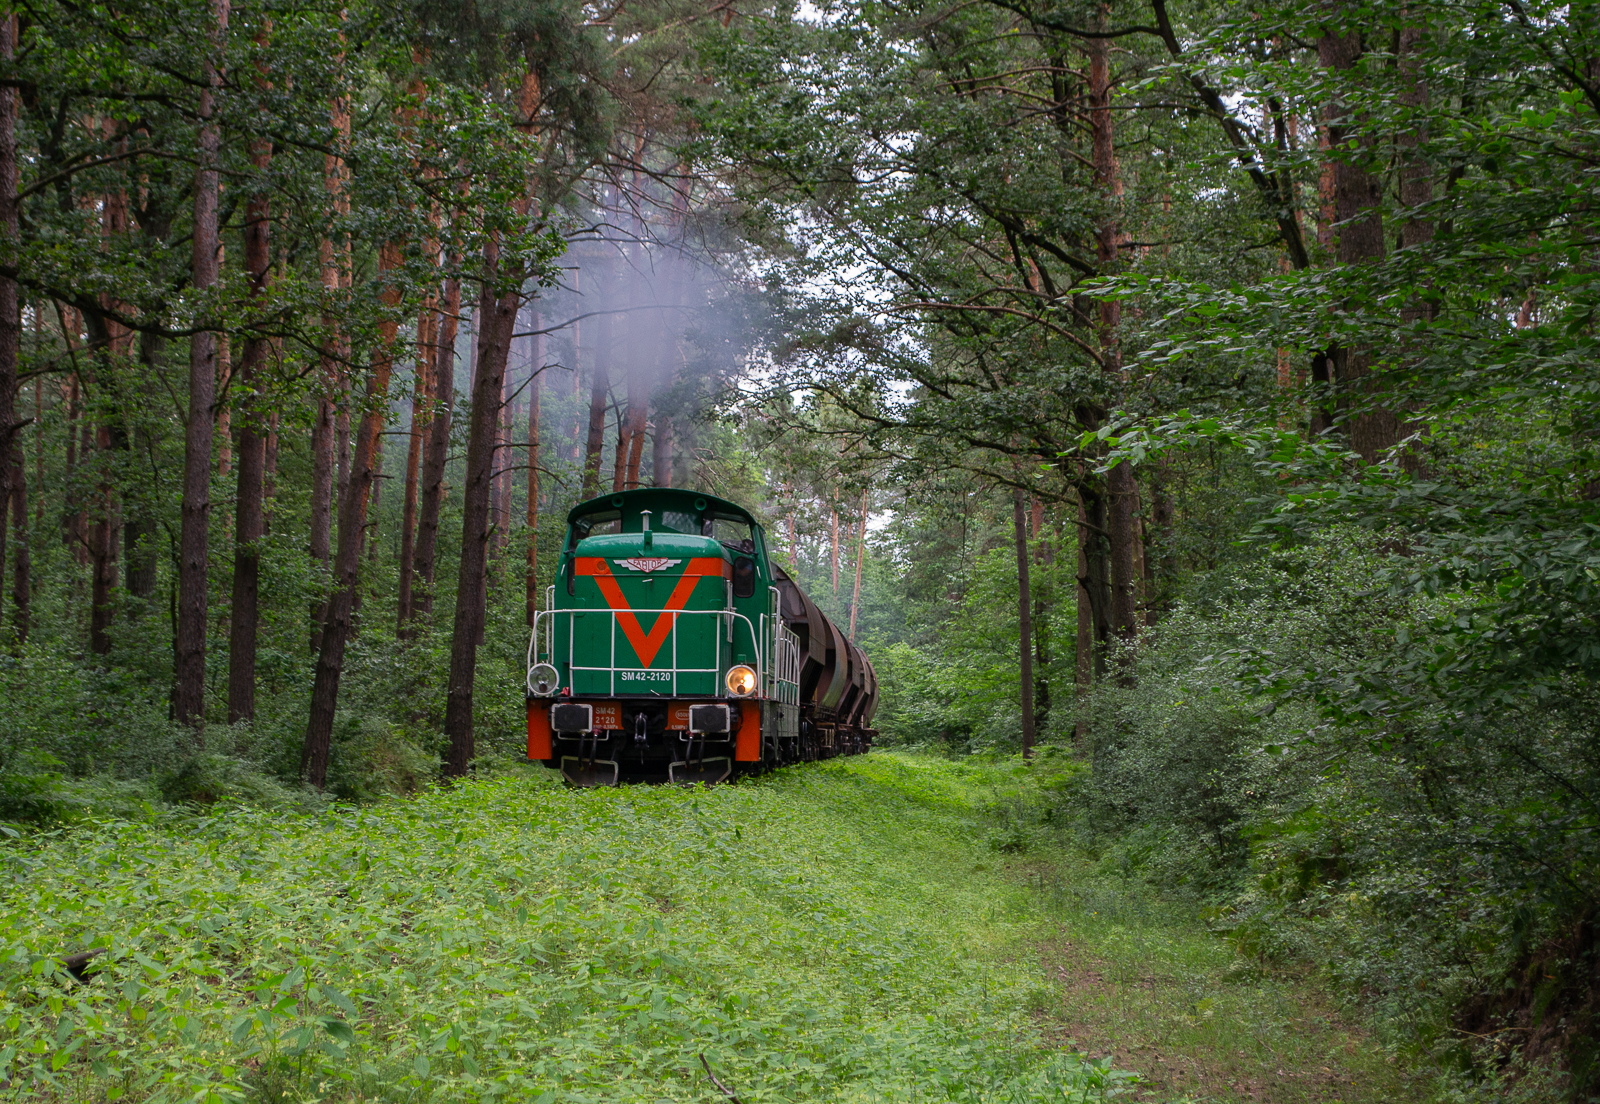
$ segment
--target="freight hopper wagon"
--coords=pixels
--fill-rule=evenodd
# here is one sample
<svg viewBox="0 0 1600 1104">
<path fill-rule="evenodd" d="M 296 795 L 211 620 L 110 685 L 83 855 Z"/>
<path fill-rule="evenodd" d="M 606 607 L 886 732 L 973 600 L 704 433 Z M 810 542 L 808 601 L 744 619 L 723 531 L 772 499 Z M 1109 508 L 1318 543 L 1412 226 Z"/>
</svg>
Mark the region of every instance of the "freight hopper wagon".
<svg viewBox="0 0 1600 1104">
<path fill-rule="evenodd" d="M 768 557 L 762 530 L 738 505 L 691 491 L 649 488 L 592 499 L 570 511 L 557 582 L 550 587 L 529 641 L 527 682 L 528 757 L 559 770 L 576 785 L 614 785 L 621 781 L 717 781 L 794 762 L 867 751 L 878 686 L 869 660 Z"/>
</svg>

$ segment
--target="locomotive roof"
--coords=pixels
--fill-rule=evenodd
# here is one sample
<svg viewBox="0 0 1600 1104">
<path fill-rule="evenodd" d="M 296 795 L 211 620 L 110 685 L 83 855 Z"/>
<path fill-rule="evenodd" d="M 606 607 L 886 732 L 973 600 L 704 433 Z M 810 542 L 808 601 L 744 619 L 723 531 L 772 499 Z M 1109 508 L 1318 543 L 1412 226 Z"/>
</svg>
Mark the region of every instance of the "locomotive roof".
<svg viewBox="0 0 1600 1104">
<path fill-rule="evenodd" d="M 577 504 L 568 512 L 567 521 L 569 525 L 581 518 L 598 510 L 624 508 L 653 508 L 648 503 L 659 502 L 684 503 L 693 509 L 703 512 L 708 510 L 745 521 L 754 527 L 760 525 L 749 511 L 732 502 L 706 493 L 680 488 L 647 487 L 633 490 L 604 494 Z"/>
</svg>

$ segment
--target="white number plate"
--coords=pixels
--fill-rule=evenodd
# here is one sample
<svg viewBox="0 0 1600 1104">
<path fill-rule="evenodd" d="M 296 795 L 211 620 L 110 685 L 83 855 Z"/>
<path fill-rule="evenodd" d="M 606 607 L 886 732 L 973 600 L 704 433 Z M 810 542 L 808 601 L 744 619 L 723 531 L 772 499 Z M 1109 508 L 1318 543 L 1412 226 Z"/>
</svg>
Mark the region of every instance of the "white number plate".
<svg viewBox="0 0 1600 1104">
<path fill-rule="evenodd" d="M 618 672 L 619 680 L 625 682 L 633 681 L 640 682 L 671 682 L 671 673 L 666 671 L 632 670 L 623 670 Z"/>
</svg>

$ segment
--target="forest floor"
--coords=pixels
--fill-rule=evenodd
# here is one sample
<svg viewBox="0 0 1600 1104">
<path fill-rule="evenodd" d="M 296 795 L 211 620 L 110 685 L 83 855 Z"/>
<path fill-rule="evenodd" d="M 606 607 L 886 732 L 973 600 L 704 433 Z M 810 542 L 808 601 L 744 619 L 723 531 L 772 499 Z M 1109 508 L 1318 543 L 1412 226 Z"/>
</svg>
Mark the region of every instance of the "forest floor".
<svg viewBox="0 0 1600 1104">
<path fill-rule="evenodd" d="M 525 1101 L 536 1103 L 723 1100 L 705 1067 L 741 1101 L 1161 1101 L 1365 1102 L 1425 1099 L 1427 1094 L 1306 980 L 1250 972 L 1203 924 L 1093 870 L 1039 835 L 1020 843 L 1006 812 L 1038 793 L 1033 773 L 1017 764 L 874 753 L 706 791 L 638 787 L 573 793 L 532 770 L 369 806 L 310 813 L 238 807 L 90 823 L 0 846 L 0 1100 Z M 59 969 L 57 956 L 105 946 L 83 982 Z"/>
</svg>

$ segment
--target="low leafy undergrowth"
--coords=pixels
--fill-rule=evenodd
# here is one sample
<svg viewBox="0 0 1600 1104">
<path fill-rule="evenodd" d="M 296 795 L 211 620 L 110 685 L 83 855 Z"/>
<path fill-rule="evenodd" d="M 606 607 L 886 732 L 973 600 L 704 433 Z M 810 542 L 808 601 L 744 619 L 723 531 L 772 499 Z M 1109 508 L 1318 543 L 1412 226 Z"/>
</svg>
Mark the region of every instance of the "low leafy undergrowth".
<svg viewBox="0 0 1600 1104">
<path fill-rule="evenodd" d="M 974 863 L 985 854 L 985 774 L 936 760 L 875 754 L 709 791 L 651 788 L 573 792 L 536 777 L 494 779 L 367 807 L 287 814 L 234 806 L 174 826 L 118 822 L 7 842 L 0 930 L 0 1070 L 11 1098 L 78 1100 L 678 1101 L 718 1099 L 698 1056 L 744 1101 L 1083 1101 L 1100 1099 L 1129 1076 L 1041 1044 L 1035 1023 L 1050 983 L 1024 945 L 1040 923 L 1037 894 Z M 58 955 L 105 946 L 83 983 L 60 967 Z"/>
</svg>

